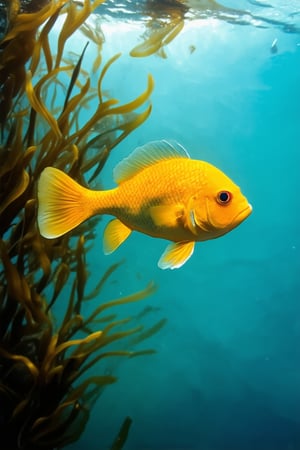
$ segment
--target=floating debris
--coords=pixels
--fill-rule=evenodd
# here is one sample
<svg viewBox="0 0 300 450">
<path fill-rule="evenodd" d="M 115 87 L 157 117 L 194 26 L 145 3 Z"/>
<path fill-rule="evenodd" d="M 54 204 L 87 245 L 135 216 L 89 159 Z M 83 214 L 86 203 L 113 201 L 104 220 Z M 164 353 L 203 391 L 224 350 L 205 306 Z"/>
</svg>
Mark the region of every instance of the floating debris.
<svg viewBox="0 0 300 450">
<path fill-rule="evenodd" d="M 272 54 L 276 54 L 278 52 L 278 48 L 277 44 L 278 40 L 279 39 L 275 38 L 272 43 L 270 49 L 270 50 Z"/>
</svg>

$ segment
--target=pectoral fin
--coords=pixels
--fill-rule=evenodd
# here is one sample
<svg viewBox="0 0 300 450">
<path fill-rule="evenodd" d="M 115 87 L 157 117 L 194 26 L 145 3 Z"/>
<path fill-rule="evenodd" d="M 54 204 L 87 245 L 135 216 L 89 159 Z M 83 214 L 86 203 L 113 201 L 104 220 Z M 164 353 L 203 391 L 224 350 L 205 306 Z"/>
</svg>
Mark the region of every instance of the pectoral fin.
<svg viewBox="0 0 300 450">
<path fill-rule="evenodd" d="M 154 206 L 150 208 L 150 214 L 152 219 L 156 226 L 161 227 L 159 226 L 170 227 L 174 227 L 178 226 L 178 221 L 182 218 L 184 214 L 184 210 L 183 205 L 179 204 L 172 205 L 162 205 Z"/>
<path fill-rule="evenodd" d="M 192 256 L 194 249 L 195 242 L 178 242 L 176 243 L 172 243 L 168 245 L 165 251 L 162 255 L 157 265 L 162 269 L 168 269 L 168 268 L 172 269 L 179 268 Z"/>
<path fill-rule="evenodd" d="M 109 222 L 104 231 L 103 244 L 104 253 L 109 254 L 115 251 L 128 237 L 131 233 L 132 230 L 125 225 L 118 219 L 114 219 Z"/>
</svg>

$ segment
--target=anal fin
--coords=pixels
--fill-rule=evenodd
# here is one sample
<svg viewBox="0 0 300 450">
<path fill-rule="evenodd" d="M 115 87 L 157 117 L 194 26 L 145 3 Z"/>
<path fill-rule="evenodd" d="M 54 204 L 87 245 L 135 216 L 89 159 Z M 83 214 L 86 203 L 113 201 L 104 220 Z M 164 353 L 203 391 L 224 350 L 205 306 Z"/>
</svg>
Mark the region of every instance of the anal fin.
<svg viewBox="0 0 300 450">
<path fill-rule="evenodd" d="M 194 249 L 195 242 L 177 242 L 169 244 L 159 260 L 158 265 L 161 269 L 172 269 L 179 268 L 192 256 Z"/>
<path fill-rule="evenodd" d="M 112 219 L 107 225 L 104 231 L 103 242 L 103 248 L 105 254 L 109 254 L 113 252 L 128 238 L 132 231 L 132 230 L 125 225 L 118 219 Z"/>
</svg>

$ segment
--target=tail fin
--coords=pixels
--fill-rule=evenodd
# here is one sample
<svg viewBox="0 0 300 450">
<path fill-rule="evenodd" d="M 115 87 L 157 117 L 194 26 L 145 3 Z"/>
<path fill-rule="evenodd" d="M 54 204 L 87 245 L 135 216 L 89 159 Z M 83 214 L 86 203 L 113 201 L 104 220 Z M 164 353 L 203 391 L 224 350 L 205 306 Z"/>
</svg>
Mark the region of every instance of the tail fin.
<svg viewBox="0 0 300 450">
<path fill-rule="evenodd" d="M 73 229 L 92 215 L 89 207 L 90 203 L 88 199 L 89 190 L 81 186 L 73 179 L 60 170 L 52 167 L 48 167 L 43 170 L 38 183 L 38 224 L 41 235 L 47 238 L 55 238 L 64 234 Z"/>
</svg>

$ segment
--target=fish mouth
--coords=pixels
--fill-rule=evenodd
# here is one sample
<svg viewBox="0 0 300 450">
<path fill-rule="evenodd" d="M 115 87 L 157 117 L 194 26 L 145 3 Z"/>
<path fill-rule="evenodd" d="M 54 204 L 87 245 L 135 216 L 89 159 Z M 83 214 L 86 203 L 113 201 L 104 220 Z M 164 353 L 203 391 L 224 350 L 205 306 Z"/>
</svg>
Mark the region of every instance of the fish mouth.
<svg viewBox="0 0 300 450">
<path fill-rule="evenodd" d="M 251 204 L 249 203 L 246 208 L 245 208 L 237 214 L 234 218 L 231 223 L 234 224 L 234 223 L 238 224 L 245 220 L 252 212 L 253 209 Z"/>
</svg>

